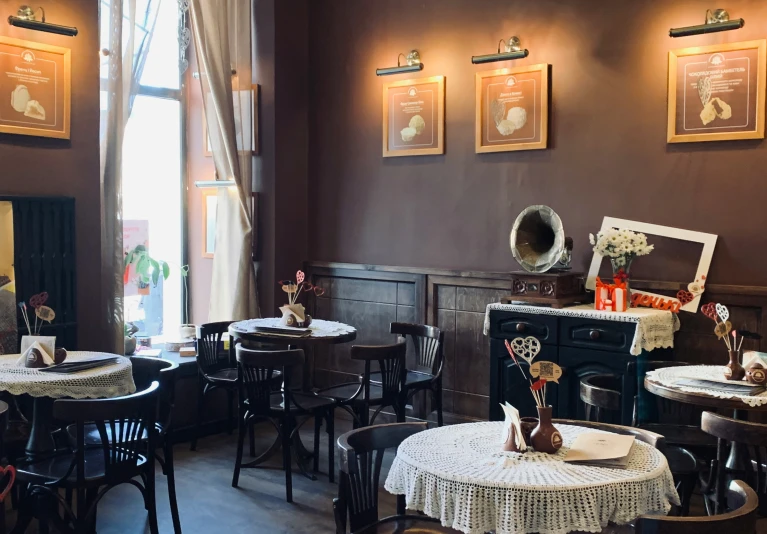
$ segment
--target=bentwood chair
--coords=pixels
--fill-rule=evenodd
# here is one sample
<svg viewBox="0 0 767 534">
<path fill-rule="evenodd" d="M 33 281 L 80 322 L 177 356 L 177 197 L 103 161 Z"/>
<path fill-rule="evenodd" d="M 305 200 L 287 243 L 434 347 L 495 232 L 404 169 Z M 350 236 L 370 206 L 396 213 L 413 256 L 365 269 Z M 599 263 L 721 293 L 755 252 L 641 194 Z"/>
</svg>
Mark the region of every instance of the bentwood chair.
<svg viewBox="0 0 767 534">
<path fill-rule="evenodd" d="M 118 485 L 128 483 L 138 488 L 143 495 L 145 507 L 148 511 L 150 532 L 158 534 L 155 489 L 155 463 L 151 455 L 154 450 L 157 433 L 155 429 L 160 384 L 154 381 L 150 387 L 136 394 L 119 398 L 78 400 L 66 399 L 56 400 L 53 405 L 53 415 L 56 420 L 74 422 L 76 439 L 74 451 L 64 451 L 44 460 L 21 462 L 17 465 L 17 481 L 26 487 L 22 489 L 17 522 L 12 534 L 23 534 L 35 514 L 44 526 L 50 522 L 62 533 L 74 532 L 85 533 L 95 529 L 97 505 L 107 492 Z M 86 425 L 95 424 L 101 439 L 100 446 L 90 447 L 85 445 Z M 75 491 L 77 498 L 74 510 L 60 493 L 60 489 Z M 56 511 L 63 508 L 63 517 Z"/>
<path fill-rule="evenodd" d="M 234 396 L 237 391 L 237 369 L 227 353 L 223 351 L 222 337 L 227 332 L 231 321 L 202 324 L 197 329 L 197 343 L 198 393 L 196 426 L 190 447 L 192 451 L 196 450 L 197 442 L 201 429 L 205 398 L 208 393 L 216 389 L 221 389 L 226 391 L 228 403 L 228 428 L 230 435 L 234 427 Z"/>
<path fill-rule="evenodd" d="M 720 513 L 724 504 L 721 497 L 724 493 L 727 479 L 731 475 L 727 462 L 731 446 L 738 447 L 741 465 L 731 467 L 736 471 L 735 475 L 744 479 L 755 491 L 760 501 L 759 511 L 762 516 L 767 515 L 767 425 L 738 420 L 708 412 L 703 412 L 701 420 L 701 429 L 718 440 L 717 457 L 711 464 L 710 486 L 715 489 L 713 512 Z M 708 510 L 712 508 L 707 501 Z"/>
<path fill-rule="evenodd" d="M 173 522 L 175 534 L 181 534 L 181 528 L 176 493 L 173 453 L 174 438 L 172 424 L 172 415 L 175 402 L 175 391 L 179 368 L 178 364 L 169 360 L 152 357 L 131 356 L 133 378 L 137 390 L 141 391 L 150 387 L 153 381 L 157 381 L 160 385 L 158 415 L 156 424 L 157 436 L 155 455 L 167 480 L 171 514 Z M 84 442 L 86 447 L 101 447 L 102 441 L 96 423 L 89 423 L 84 426 L 85 437 Z M 67 426 L 67 432 L 72 449 L 76 448 L 76 424 Z M 121 431 L 121 423 L 116 428 L 118 435 Z M 140 438 L 146 440 L 146 433 Z M 158 450 L 162 450 L 162 455 L 158 454 Z M 108 435 L 112 429 L 107 428 Z"/>
<path fill-rule="evenodd" d="M 593 375 L 582 379 L 580 387 L 580 397 L 584 405 L 587 420 L 594 419 L 599 422 L 613 422 L 619 420 L 622 394 L 620 389 L 622 382 L 621 377 L 614 375 Z M 681 495 L 681 515 L 688 515 L 691 498 L 700 472 L 698 461 L 695 455 L 685 448 L 670 444 L 666 438 L 664 452 Z M 657 425 L 649 428 L 641 427 L 641 429 L 665 436 Z"/>
<path fill-rule="evenodd" d="M 418 391 L 426 391 L 430 393 L 431 401 L 430 409 L 437 412 L 438 427 L 443 425 L 442 393 L 442 383 L 444 332 L 437 328 L 432 326 L 394 322 L 390 324 L 390 333 L 398 335 L 400 339 L 411 339 L 414 348 L 415 358 L 415 369 L 407 369 L 403 393 L 405 406 Z M 380 372 L 371 373 L 371 384 L 381 386 L 381 376 Z"/>
<path fill-rule="evenodd" d="M 735 480 L 730 484 L 727 495 L 727 501 L 730 512 L 721 515 L 690 517 L 641 516 L 636 520 L 635 534 L 752 534 L 756 532 L 756 513 L 759 503 L 758 495 L 743 481 Z"/>
<path fill-rule="evenodd" d="M 403 391 L 406 375 L 406 345 L 404 341 L 391 345 L 370 346 L 356 345 L 351 347 L 351 359 L 364 362 L 364 371 L 356 383 L 347 383 L 319 390 L 315 394 L 335 399 L 337 405 L 352 414 L 354 428 L 371 425 L 384 407 L 391 406 L 395 412 L 398 422 L 405 422 L 405 402 Z M 380 381 L 378 385 L 371 383 L 371 363 L 375 360 L 378 364 Z M 371 418 L 369 412 L 372 407 L 377 407 Z"/>
<path fill-rule="evenodd" d="M 338 444 L 340 459 L 340 476 L 338 490 L 338 497 L 333 500 L 333 505 L 336 524 L 336 534 L 346 534 L 348 525 L 351 534 L 383 534 L 412 532 L 422 534 L 451 533 L 457 531 L 441 526 L 438 519 L 433 519 L 425 516 L 405 515 L 405 497 L 401 495 L 397 496 L 397 515 L 379 519 L 378 496 L 381 468 L 386 449 L 396 448 L 408 437 L 427 428 L 427 422 L 401 423 L 371 426 L 350 431 L 339 437 Z"/>
<path fill-rule="evenodd" d="M 241 469 L 255 467 L 264 462 L 272 454 L 272 448 L 246 464 L 242 462 L 245 434 L 257 420 L 267 420 L 276 428 L 282 447 L 283 463 L 286 479 L 286 502 L 292 502 L 292 452 L 296 455 L 299 468 L 303 471 L 299 430 L 303 423 L 312 418 L 326 421 L 329 438 L 328 460 L 330 482 L 334 481 L 335 463 L 333 451 L 335 400 L 290 389 L 291 370 L 304 364 L 304 353 L 302 349 L 268 351 L 254 350 L 237 345 L 236 349 L 239 377 L 239 401 L 240 411 L 238 444 L 232 486 L 237 488 Z M 318 471 L 319 451 L 319 425 L 315 424 L 313 460 L 314 470 Z M 278 369 L 282 371 L 283 381 L 283 392 L 273 392 L 272 387 L 274 375 Z M 298 423 L 298 417 L 303 417 L 304 421 Z"/>
</svg>

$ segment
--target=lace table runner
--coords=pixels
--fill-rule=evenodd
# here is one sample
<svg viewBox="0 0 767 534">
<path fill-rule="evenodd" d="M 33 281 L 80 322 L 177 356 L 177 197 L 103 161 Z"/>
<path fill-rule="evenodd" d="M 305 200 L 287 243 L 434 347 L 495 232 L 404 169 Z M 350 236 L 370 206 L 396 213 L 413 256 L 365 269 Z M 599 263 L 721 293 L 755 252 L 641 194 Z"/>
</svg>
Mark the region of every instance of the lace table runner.
<svg viewBox="0 0 767 534">
<path fill-rule="evenodd" d="M 540 315 L 549 315 L 569 317 L 576 317 L 600 320 L 635 323 L 636 328 L 630 351 L 632 355 L 640 355 L 643 350 L 648 351 L 658 348 L 673 348 L 674 334 L 680 327 L 680 322 L 676 314 L 668 311 L 658 310 L 651 308 L 631 308 L 625 312 L 607 312 L 593 309 L 593 305 L 580 305 L 559 309 L 517 304 L 506 304 L 494 303 L 487 306 L 484 325 L 484 334 L 488 335 L 490 328 L 490 311 L 495 310 L 501 310 Z"/>
<path fill-rule="evenodd" d="M 657 449 L 636 441 L 627 469 L 614 469 L 567 464 L 562 462 L 567 450 L 578 434 L 596 430 L 567 425 L 557 425 L 565 444 L 555 455 L 533 452 L 520 453 L 500 452 L 501 422 L 483 422 L 440 427 L 415 434 L 401 443 L 384 486 L 391 493 L 405 495 L 408 508 L 441 520 L 442 525 L 470 534 L 493 531 L 497 534 L 523 533 L 562 534 L 574 531 L 599 532 L 610 522 L 624 524 L 643 514 L 666 514 L 671 503 L 678 504 L 679 500 L 666 459 Z"/>
<path fill-rule="evenodd" d="M 312 331 L 312 337 L 339 337 L 357 330 L 353 327 L 343 323 L 318 319 L 312 319 L 309 329 Z M 281 318 L 275 317 L 273 318 L 268 318 L 252 319 L 236 322 L 230 326 L 235 330 L 245 333 L 255 333 L 255 327 L 267 327 L 286 328 L 281 322 Z"/>
<path fill-rule="evenodd" d="M 15 354 L 0 357 L 0 391 L 7 391 L 14 395 L 28 394 L 34 397 L 69 398 L 106 398 L 127 395 L 136 391 L 132 375 L 132 365 L 129 358 L 121 356 L 115 364 L 69 374 L 45 372 L 38 369 L 30 369 L 15 365 L 21 355 Z M 72 362 L 90 359 L 116 356 L 115 354 L 69 351 L 65 361 Z"/>
<path fill-rule="evenodd" d="M 698 379 L 720 381 L 724 378 L 725 366 L 700 365 L 698 366 L 689 366 L 669 367 L 647 372 L 646 378 L 663 386 L 680 390 L 685 392 L 702 394 L 721 399 L 739 399 L 751 407 L 758 407 L 767 404 L 767 391 L 757 395 L 743 395 L 721 391 L 717 391 L 703 387 L 677 386 L 677 381 L 681 379 Z"/>
</svg>

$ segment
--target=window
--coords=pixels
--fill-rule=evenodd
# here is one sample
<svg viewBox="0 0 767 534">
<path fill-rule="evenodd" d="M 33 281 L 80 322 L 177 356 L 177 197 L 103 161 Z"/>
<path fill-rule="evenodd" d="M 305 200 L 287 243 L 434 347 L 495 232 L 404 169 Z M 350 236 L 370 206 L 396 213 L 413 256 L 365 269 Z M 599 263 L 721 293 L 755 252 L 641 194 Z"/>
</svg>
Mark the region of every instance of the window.
<svg viewBox="0 0 767 534">
<path fill-rule="evenodd" d="M 182 94 L 179 69 L 178 6 L 176 0 L 155 0 L 157 16 L 140 81 L 140 85 L 125 132 L 123 148 L 123 202 L 124 248 L 126 252 L 139 244 L 146 245 L 151 256 L 170 264 L 170 277 L 166 280 L 160 279 L 157 285 L 143 286 L 131 275 L 125 286 L 125 321 L 133 323 L 139 328 L 138 336 L 150 336 L 156 341 L 177 337 L 178 326 L 185 322 L 183 299 L 184 281 L 180 270 L 184 260 L 182 155 L 184 141 L 182 135 Z M 135 39 L 137 43 L 146 35 L 151 24 L 151 16 L 143 17 L 147 10 L 147 0 L 138 0 Z M 101 0 L 102 48 L 108 47 L 109 9 L 109 1 Z M 102 65 L 102 106 L 106 106 L 107 94 L 105 88 L 108 65 L 106 61 Z"/>
</svg>

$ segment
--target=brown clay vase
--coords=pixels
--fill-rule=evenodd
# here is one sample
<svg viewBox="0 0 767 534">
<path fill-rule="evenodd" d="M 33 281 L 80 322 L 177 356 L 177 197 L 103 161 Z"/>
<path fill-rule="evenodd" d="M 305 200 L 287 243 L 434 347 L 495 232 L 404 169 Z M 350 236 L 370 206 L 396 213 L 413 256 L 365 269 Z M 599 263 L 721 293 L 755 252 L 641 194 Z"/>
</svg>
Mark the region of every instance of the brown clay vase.
<svg viewBox="0 0 767 534">
<path fill-rule="evenodd" d="M 729 351 L 729 362 L 726 367 L 724 374 L 726 379 L 736 381 L 741 381 L 747 373 L 740 363 L 740 355 L 739 351 Z"/>
<path fill-rule="evenodd" d="M 552 454 L 561 448 L 563 441 L 561 434 L 551 422 L 552 409 L 551 405 L 546 407 L 538 407 L 539 423 L 532 432 L 531 437 L 531 444 L 535 451 Z"/>
<path fill-rule="evenodd" d="M 750 383 L 762 386 L 767 384 L 767 371 L 762 364 L 758 362 L 755 362 L 750 365 L 746 371 L 746 380 Z"/>
</svg>

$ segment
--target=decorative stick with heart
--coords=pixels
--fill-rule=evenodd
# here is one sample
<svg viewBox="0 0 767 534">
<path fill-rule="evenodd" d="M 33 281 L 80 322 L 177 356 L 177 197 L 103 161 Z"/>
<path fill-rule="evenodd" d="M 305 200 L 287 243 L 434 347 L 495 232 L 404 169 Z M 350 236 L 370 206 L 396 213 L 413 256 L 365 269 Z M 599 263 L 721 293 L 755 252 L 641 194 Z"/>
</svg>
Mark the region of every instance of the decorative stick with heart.
<svg viewBox="0 0 767 534">
<path fill-rule="evenodd" d="M 534 337 L 530 336 L 525 338 L 516 338 L 510 343 L 515 354 L 526 361 L 530 366 L 542 348 L 539 340 Z"/>
</svg>

